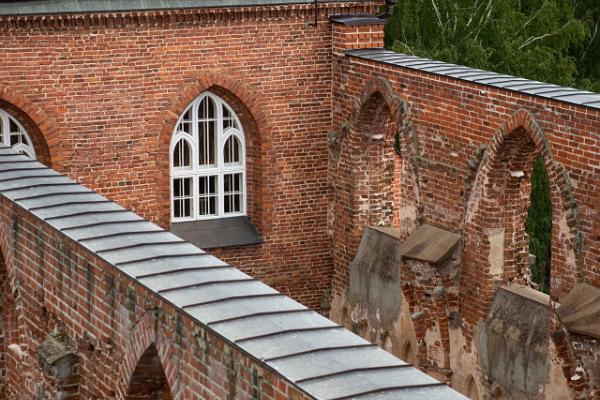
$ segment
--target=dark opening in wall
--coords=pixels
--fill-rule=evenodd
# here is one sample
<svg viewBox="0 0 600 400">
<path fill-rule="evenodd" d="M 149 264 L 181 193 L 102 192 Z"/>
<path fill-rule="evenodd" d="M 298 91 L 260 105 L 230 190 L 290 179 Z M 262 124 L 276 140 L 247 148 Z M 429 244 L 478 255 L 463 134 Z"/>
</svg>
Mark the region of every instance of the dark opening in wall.
<svg viewBox="0 0 600 400">
<path fill-rule="evenodd" d="M 131 378 L 126 396 L 126 400 L 172 400 L 170 389 L 167 382 L 164 370 L 159 357 L 156 347 L 153 343 L 141 357 Z"/>
<path fill-rule="evenodd" d="M 529 252 L 532 256 L 530 262 L 531 280 L 537 285 L 538 290 L 549 294 L 550 284 L 551 255 L 552 213 L 552 203 L 549 185 L 550 185 L 548 175 L 542 157 L 538 157 L 534 166 L 531 178 L 531 184 L 530 205 L 526 222 L 526 231 L 529 237 Z"/>
</svg>

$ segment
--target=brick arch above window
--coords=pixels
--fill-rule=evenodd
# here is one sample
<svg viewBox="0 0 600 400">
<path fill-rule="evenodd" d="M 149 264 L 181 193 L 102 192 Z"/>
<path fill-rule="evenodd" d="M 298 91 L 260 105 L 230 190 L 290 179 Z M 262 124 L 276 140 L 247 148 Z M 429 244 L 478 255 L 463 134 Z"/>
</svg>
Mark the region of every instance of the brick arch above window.
<svg viewBox="0 0 600 400">
<path fill-rule="evenodd" d="M 166 228 L 171 227 L 171 209 L 170 199 L 171 187 L 169 173 L 171 157 L 170 150 L 174 129 L 180 117 L 192 102 L 205 92 L 212 93 L 225 101 L 237 116 L 243 129 L 246 161 L 247 199 L 247 216 L 255 227 L 255 231 L 263 236 L 268 235 L 267 229 L 272 226 L 272 202 L 268 201 L 271 183 L 263 178 L 268 175 L 268 171 L 277 169 L 277 158 L 271 150 L 271 125 L 268 120 L 267 111 L 261 99 L 261 94 L 238 80 L 216 73 L 208 73 L 199 78 L 188 82 L 179 89 L 177 96 L 164 112 L 158 114 L 153 124 L 157 127 L 159 135 L 155 152 L 159 169 L 166 173 L 156 175 L 157 195 L 157 202 L 160 206 L 159 224 Z"/>
<path fill-rule="evenodd" d="M 58 170 L 62 169 L 63 163 L 61 156 L 59 135 L 53 118 L 40 107 L 36 105 L 25 96 L 9 86 L 4 86 L 0 83 L 0 108 L 12 116 L 15 120 L 19 122 L 28 133 L 35 151 L 38 160 L 48 166 Z"/>
</svg>

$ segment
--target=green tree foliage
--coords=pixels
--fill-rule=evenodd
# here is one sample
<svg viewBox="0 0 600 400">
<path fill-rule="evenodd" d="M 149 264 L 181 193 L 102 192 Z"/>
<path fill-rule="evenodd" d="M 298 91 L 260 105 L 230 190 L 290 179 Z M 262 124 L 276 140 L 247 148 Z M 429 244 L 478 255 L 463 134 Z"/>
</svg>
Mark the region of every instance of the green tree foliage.
<svg viewBox="0 0 600 400">
<path fill-rule="evenodd" d="M 386 26 L 385 44 L 387 48 L 401 53 L 421 56 L 449 62 L 567 86 L 577 86 L 590 89 L 600 88 L 600 31 L 597 35 L 600 12 L 600 0 L 398 0 L 394 14 Z"/>
<path fill-rule="evenodd" d="M 542 157 L 538 157 L 535 163 L 532 175 L 532 184 L 530 198 L 531 201 L 525 226 L 529 237 L 529 252 L 536 256 L 535 264 L 531 266 L 531 270 L 532 280 L 539 285 L 539 289 L 545 293 L 549 293 L 549 282 L 551 266 L 551 243 L 552 221 L 552 205 L 549 186 L 549 180 Z"/>
</svg>

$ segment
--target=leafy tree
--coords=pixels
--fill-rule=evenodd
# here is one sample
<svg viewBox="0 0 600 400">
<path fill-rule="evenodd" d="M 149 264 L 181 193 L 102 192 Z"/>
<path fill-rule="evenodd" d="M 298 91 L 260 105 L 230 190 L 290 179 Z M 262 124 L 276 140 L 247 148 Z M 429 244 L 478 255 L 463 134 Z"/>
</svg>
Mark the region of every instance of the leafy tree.
<svg viewBox="0 0 600 400">
<path fill-rule="evenodd" d="M 597 21 L 600 8 L 598 0 L 580 0 L 575 3 L 571 0 L 398 0 L 394 13 L 386 26 L 385 44 L 388 49 L 407 54 L 417 55 L 463 65 L 569 86 L 579 83 L 587 88 L 600 83 L 600 67 L 596 57 L 600 51 L 599 38 L 590 43 L 592 26 Z M 593 71 L 597 75 L 590 76 Z"/>
<path fill-rule="evenodd" d="M 552 205 L 549 186 L 549 180 L 542 157 L 538 157 L 535 163 L 532 175 L 532 184 L 530 198 L 531 204 L 529 209 L 525 227 L 529 237 L 529 252 L 536 256 L 535 264 L 531 266 L 531 270 L 532 280 L 539 285 L 539 289 L 545 293 L 549 293 L 549 282 L 551 266 L 551 243 L 552 221 Z"/>
</svg>

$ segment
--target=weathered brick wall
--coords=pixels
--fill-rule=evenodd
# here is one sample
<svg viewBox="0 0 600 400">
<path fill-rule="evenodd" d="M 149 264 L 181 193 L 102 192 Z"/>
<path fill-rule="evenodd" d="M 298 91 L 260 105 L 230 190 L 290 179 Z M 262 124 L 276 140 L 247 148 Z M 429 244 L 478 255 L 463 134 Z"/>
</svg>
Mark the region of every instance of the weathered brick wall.
<svg viewBox="0 0 600 400">
<path fill-rule="evenodd" d="M 319 307 L 331 276 L 331 261 L 326 233 L 327 186 L 326 181 L 327 158 L 326 133 L 331 129 L 331 72 L 332 28 L 327 15 L 374 11 L 376 2 L 320 3 L 316 27 L 313 4 L 279 6 L 153 11 L 147 12 L 26 17 L 0 17 L 0 106 L 15 115 L 34 133 L 38 132 L 48 144 L 48 151 L 38 150 L 53 167 L 165 227 L 169 225 L 168 148 L 176 119 L 193 99 L 209 88 L 227 94 L 247 124 L 249 158 L 250 215 L 265 240 L 263 245 L 217 251 L 218 255 L 313 307 Z"/>
<path fill-rule="evenodd" d="M 52 333 L 64 339 L 76 352 L 76 368 L 69 377 L 77 376 L 77 383 L 68 387 L 73 399 L 146 399 L 152 391 L 163 394 L 162 399 L 223 399 L 227 398 L 296 399 L 307 398 L 284 379 L 234 348 L 210 331 L 206 330 L 137 282 L 3 197 L 0 201 L 0 247 L 3 257 L 0 272 L 3 289 L 0 301 L 0 338 L 5 337 L 0 353 L 1 383 L 9 385 L 4 397 L 0 391 L 1 399 L 55 399 L 58 383 L 57 375 L 43 365 L 37 353 L 40 345 Z"/>
<path fill-rule="evenodd" d="M 554 206 L 553 265 L 552 295 L 556 300 L 567 293 L 576 279 L 581 279 L 600 287 L 600 277 L 597 266 L 600 240 L 593 227 L 598 224 L 598 211 L 595 202 L 600 151 L 598 124 L 600 113 L 596 110 L 485 86 L 351 57 L 340 58 L 335 68 L 334 81 L 334 124 L 342 132 L 345 125 L 351 125 L 368 95 L 389 90 L 390 94 L 383 93 L 382 101 L 389 102 L 388 98 L 396 96 L 406 103 L 407 112 L 392 115 L 396 125 L 403 124 L 406 129 L 400 131 L 406 148 L 403 157 L 418 159 L 419 199 L 402 198 L 401 202 L 420 201 L 419 219 L 456 231 L 476 229 L 477 223 L 470 223 L 477 210 L 468 210 L 469 195 L 474 202 L 481 194 L 471 195 L 478 189 L 475 175 L 489 183 L 495 175 L 509 175 L 512 167 L 501 163 L 503 146 L 507 147 L 512 133 L 533 143 L 529 149 L 522 146 L 515 147 L 528 156 L 542 152 L 550 175 Z M 521 196 L 495 204 L 493 209 L 502 212 L 516 203 L 522 209 L 528 207 L 528 189 L 523 187 Z M 477 273 L 467 263 L 464 280 L 475 280 L 469 287 L 474 290 L 485 286 L 488 277 L 477 278 Z M 480 172 L 469 167 L 470 160 L 479 168 L 482 164 L 481 149 L 488 149 Z M 530 176 L 531 160 L 527 164 L 513 167 L 524 171 L 526 177 Z M 340 226 L 349 225 L 353 221 L 339 221 Z M 342 184 L 350 186 L 349 175 Z M 480 305 L 469 301 L 474 310 Z M 373 81 L 387 82 L 374 85 Z"/>
<path fill-rule="evenodd" d="M 405 236 L 419 223 L 430 223 L 464 235 L 461 247 L 449 265 L 437 270 L 405 263 L 401 264 L 403 297 L 409 304 L 404 320 L 398 322 L 398 329 L 416 331 L 418 364 L 437 378 L 451 382 L 464 393 L 471 393 L 473 377 L 481 373 L 477 364 L 473 339 L 479 324 L 489 311 L 493 296 L 499 285 L 528 282 L 528 244 L 523 227 L 529 202 L 531 169 L 536 156 L 541 155 L 549 172 L 553 209 L 551 299 L 559 302 L 579 279 L 600 287 L 599 263 L 600 241 L 597 232 L 600 215 L 597 202 L 598 174 L 600 170 L 600 114 L 597 110 L 354 57 L 334 54 L 333 105 L 334 131 L 330 136 L 329 182 L 331 187 L 329 233 L 332 238 L 334 270 L 333 289 L 333 319 L 349 323 L 344 297 L 348 286 L 348 266 L 355 254 L 366 224 L 396 227 Z M 548 329 L 555 334 L 548 350 L 553 356 L 551 374 L 564 374 L 554 389 L 546 388 L 547 393 L 569 386 L 573 391 L 569 396 L 594 396 L 585 380 L 571 381 L 579 357 L 554 316 Z M 391 151 L 396 133 L 399 137 L 400 155 Z M 524 179 L 511 178 L 512 171 L 523 171 Z M 386 162 L 386 169 L 372 167 Z M 400 355 L 403 349 L 393 348 L 394 353 Z M 389 219 L 386 214 L 399 215 Z"/>
</svg>

